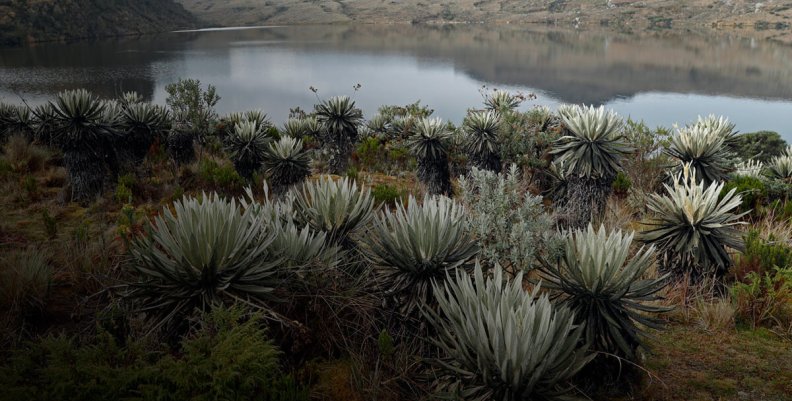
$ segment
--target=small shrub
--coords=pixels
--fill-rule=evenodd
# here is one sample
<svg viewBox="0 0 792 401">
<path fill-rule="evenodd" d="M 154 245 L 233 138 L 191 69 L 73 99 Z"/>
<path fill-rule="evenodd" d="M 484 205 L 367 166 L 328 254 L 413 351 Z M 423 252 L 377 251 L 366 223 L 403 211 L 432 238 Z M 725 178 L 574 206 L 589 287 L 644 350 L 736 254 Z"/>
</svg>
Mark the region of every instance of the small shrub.
<svg viewBox="0 0 792 401">
<path fill-rule="evenodd" d="M 114 196 L 115 200 L 120 203 L 128 203 L 132 201 L 133 195 L 132 190 L 124 184 L 119 183 L 116 188 Z"/>
<path fill-rule="evenodd" d="M 134 174 L 125 174 L 119 176 L 117 181 L 118 185 L 123 185 L 130 189 L 134 188 L 137 184 L 137 180 Z"/>
<path fill-rule="evenodd" d="M 614 194 L 624 197 L 629 193 L 632 184 L 628 176 L 623 172 L 619 172 L 616 176 L 612 184 L 612 187 Z"/>
<path fill-rule="evenodd" d="M 554 141 L 560 136 L 557 131 L 549 129 L 548 124 L 551 120 L 552 114 L 548 108 L 538 107 L 525 113 L 521 113 L 517 111 L 501 112 L 501 119 L 499 136 L 503 165 L 517 164 L 519 168 L 527 168 L 539 170 L 547 168 L 549 164 L 549 159 L 547 155 Z"/>
<path fill-rule="evenodd" d="M 221 98 L 216 93 L 216 88 L 212 85 L 208 85 L 204 90 L 200 81 L 193 79 L 179 79 L 178 82 L 166 85 L 165 91 L 169 94 L 166 99 L 166 103 L 173 112 L 174 117 L 181 122 L 191 126 L 193 130 L 201 136 L 208 134 L 212 124 L 218 117 L 214 108 Z"/>
<path fill-rule="evenodd" d="M 511 165 L 506 174 L 498 174 L 474 168 L 468 176 L 460 179 L 460 190 L 459 199 L 465 207 L 468 230 L 477 240 L 481 247 L 480 260 L 489 267 L 499 264 L 510 271 L 515 272 L 534 268 L 538 257 L 547 257 L 561 249 L 562 245 L 555 235 L 554 223 L 549 215 L 545 213 L 541 197 L 531 195 L 526 189 L 517 170 L 516 165 Z"/>
<path fill-rule="evenodd" d="M 758 209 L 764 203 L 767 198 L 767 189 L 764 180 L 758 178 L 746 176 L 736 176 L 725 184 L 721 192 L 721 196 L 724 196 L 731 191 L 734 190 L 741 195 L 742 199 L 740 210 L 747 211 Z"/>
<path fill-rule="evenodd" d="M 359 167 L 365 170 L 372 171 L 377 171 L 381 170 L 380 166 L 383 161 L 384 151 L 384 146 L 381 144 L 379 139 L 375 137 L 366 137 L 357 146 L 354 156 L 357 159 Z"/>
<path fill-rule="evenodd" d="M 380 204 L 395 205 L 397 201 L 402 198 L 403 192 L 393 186 L 386 184 L 377 184 L 372 190 L 372 195 L 377 203 Z"/>
<path fill-rule="evenodd" d="M 735 282 L 731 288 L 731 294 L 737 309 L 737 318 L 739 322 L 746 323 L 753 329 L 762 325 L 780 326 L 786 330 L 792 329 L 792 269 L 776 268 L 763 274 L 752 272 L 748 273 L 744 281 Z"/>
<path fill-rule="evenodd" d="M 767 131 L 762 131 L 758 132 L 738 135 L 734 144 L 734 149 L 737 155 L 744 160 L 754 159 L 764 163 L 768 162 L 774 157 L 781 155 L 787 144 L 777 132 Z"/>
<path fill-rule="evenodd" d="M 205 158 L 200 161 L 198 165 L 198 178 L 210 188 L 228 191 L 239 191 L 245 186 L 245 180 L 237 173 L 236 169 L 232 166 L 221 164 L 211 159 Z"/>
<path fill-rule="evenodd" d="M 124 345 L 106 332 L 101 332 L 90 342 L 64 336 L 46 337 L 18 349 L 0 365 L 0 383 L 4 390 L 4 399 L 15 400 L 24 399 L 33 401 L 60 400 L 100 401 L 107 400 L 148 400 L 179 401 L 183 400 L 206 401 L 219 399 L 269 401 L 308 401 L 307 391 L 287 376 L 283 376 L 278 365 L 279 350 L 265 337 L 260 317 L 245 318 L 240 308 L 229 309 L 215 308 L 210 312 L 203 314 L 196 328 L 173 350 L 165 347 L 127 339 Z"/>
<path fill-rule="evenodd" d="M 345 174 L 345 178 L 346 177 L 353 181 L 358 181 L 359 177 L 359 171 L 356 167 L 352 166 L 351 166 L 346 170 Z"/>
<path fill-rule="evenodd" d="M 792 248 L 770 234 L 768 238 L 763 238 L 758 230 L 752 229 L 745 236 L 745 249 L 742 254 L 736 257 L 736 261 L 735 276 L 738 281 L 745 279 L 746 275 L 752 272 L 762 275 L 767 272 L 771 272 L 775 268 L 787 268 L 792 267 Z"/>
</svg>

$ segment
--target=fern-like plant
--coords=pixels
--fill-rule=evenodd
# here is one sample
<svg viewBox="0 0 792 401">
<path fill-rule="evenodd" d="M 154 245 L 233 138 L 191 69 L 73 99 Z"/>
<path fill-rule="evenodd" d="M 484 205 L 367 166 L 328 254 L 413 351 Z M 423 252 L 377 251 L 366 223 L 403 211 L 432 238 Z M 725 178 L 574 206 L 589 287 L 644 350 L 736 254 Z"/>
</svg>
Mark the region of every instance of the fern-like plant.
<svg viewBox="0 0 792 401">
<path fill-rule="evenodd" d="M 694 169 L 689 165 L 685 165 L 682 172 L 674 176 L 672 185 L 664 184 L 667 195 L 653 194 L 647 199 L 649 208 L 655 215 L 645 223 L 649 228 L 641 233 L 640 239 L 647 243 L 655 244 L 663 256 L 662 264 L 665 269 L 673 272 L 678 277 L 689 275 L 695 279 L 707 275 L 723 277 L 733 262 L 726 248 L 742 250 L 744 246 L 742 236 L 737 228 L 742 223 L 739 219 L 748 212 L 740 214 L 734 212 L 742 203 L 742 197 L 736 193 L 736 188 L 721 196 L 724 183 L 717 183 L 709 185 L 697 181 Z"/>
<path fill-rule="evenodd" d="M 331 174 L 342 174 L 347 171 L 349 160 L 354 144 L 358 138 L 358 128 L 363 120 L 362 111 L 356 107 L 353 100 L 345 96 L 331 98 L 315 106 L 315 113 L 317 121 L 322 127 L 324 143 L 329 146 L 330 156 L 329 166 Z"/>
<path fill-rule="evenodd" d="M 426 309 L 427 318 L 439 334 L 436 343 L 443 353 L 438 362 L 444 374 L 437 379 L 437 390 L 453 399 L 510 401 L 541 400 L 556 401 L 572 399 L 574 388 L 569 381 L 592 359 L 580 345 L 584 327 L 574 322 L 575 315 L 567 307 L 553 305 L 546 294 L 540 295 L 539 285 L 531 292 L 524 291 L 521 272 L 512 281 L 505 278 L 500 268 L 496 268 L 493 277 L 486 278 L 480 267 L 476 266 L 473 276 L 458 270 L 445 281 L 432 284 L 438 304 L 438 312 Z"/>
<path fill-rule="evenodd" d="M 466 148 L 473 166 L 480 169 L 489 170 L 498 173 L 501 169 L 500 143 L 499 142 L 500 117 L 498 113 L 491 111 L 484 111 L 482 112 L 473 112 L 468 115 L 463 123 L 463 128 L 466 135 Z"/>
<path fill-rule="evenodd" d="M 395 210 L 386 209 L 376 218 L 372 229 L 365 239 L 364 253 L 375 267 L 376 276 L 387 297 L 393 297 L 401 313 L 410 315 L 423 305 L 434 304 L 432 293 L 432 285 L 435 280 L 443 280 L 453 271 L 471 266 L 478 251 L 478 246 L 474 240 L 466 231 L 465 209 L 460 205 L 447 197 L 427 197 L 421 202 L 410 196 L 406 207 L 402 202 L 397 203 Z"/>
<path fill-rule="evenodd" d="M 228 201 L 214 193 L 196 198 L 185 197 L 173 204 L 173 211 L 166 207 L 150 226 L 148 234 L 134 239 L 131 244 L 132 270 L 137 279 L 129 284 L 130 290 L 127 295 L 136 301 L 139 309 L 157 317 L 156 324 L 177 324 L 178 320 L 196 310 L 208 310 L 211 305 L 239 301 L 264 308 L 267 302 L 280 300 L 275 291 L 285 281 L 282 260 L 269 248 L 278 233 L 270 224 L 260 224 L 253 208 L 244 208 L 234 200 Z"/>
<path fill-rule="evenodd" d="M 558 264 L 549 264 L 543 270 L 543 285 L 547 288 L 557 290 L 561 301 L 575 312 L 576 322 L 585 326 L 585 338 L 594 351 L 600 351 L 635 360 L 637 348 L 644 345 L 645 328 L 660 328 L 660 322 L 651 315 L 669 310 L 649 303 L 658 299 L 657 293 L 664 288 L 667 277 L 644 278 L 654 261 L 655 247 L 641 248 L 630 258 L 630 248 L 633 238 L 633 233 L 624 234 L 620 231 L 607 232 L 603 225 L 596 232 L 590 224 L 587 229 L 572 231 L 567 241 L 566 250 Z"/>
<path fill-rule="evenodd" d="M 431 119 L 421 118 L 415 125 L 415 134 L 408 139 L 407 145 L 418 160 L 418 177 L 426 186 L 429 193 L 435 195 L 451 195 L 451 189 L 450 174 L 448 164 L 448 150 L 447 143 L 450 139 L 452 134 L 442 120 L 435 118 Z"/>
<path fill-rule="evenodd" d="M 264 155 L 263 163 L 270 183 L 273 187 L 273 191 L 277 194 L 283 193 L 292 186 L 300 183 L 310 176 L 310 158 L 308 153 L 303 147 L 302 140 L 288 136 L 284 136 L 278 141 L 269 144 L 267 151 Z"/>
</svg>

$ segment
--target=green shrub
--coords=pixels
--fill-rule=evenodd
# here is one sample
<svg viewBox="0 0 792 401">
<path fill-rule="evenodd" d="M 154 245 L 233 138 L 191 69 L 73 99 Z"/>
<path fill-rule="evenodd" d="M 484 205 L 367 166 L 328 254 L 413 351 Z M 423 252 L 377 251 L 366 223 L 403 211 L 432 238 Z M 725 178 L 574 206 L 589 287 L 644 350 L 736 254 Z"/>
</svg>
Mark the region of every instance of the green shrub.
<svg viewBox="0 0 792 401">
<path fill-rule="evenodd" d="M 133 195 L 132 190 L 124 184 L 119 183 L 116 188 L 114 196 L 117 202 L 122 203 L 127 203 L 132 201 Z"/>
<path fill-rule="evenodd" d="M 388 156 L 384 151 L 384 147 L 378 138 L 374 137 L 366 137 L 358 144 L 354 155 L 358 161 L 358 165 L 361 169 L 371 171 L 380 171 L 383 160 L 383 156 Z"/>
<path fill-rule="evenodd" d="M 632 184 L 628 176 L 623 172 L 619 172 L 616 176 L 612 184 L 612 188 L 615 194 L 619 196 L 625 196 L 628 194 Z"/>
<path fill-rule="evenodd" d="M 359 178 L 359 171 L 356 167 L 352 166 L 350 166 L 345 172 L 345 176 L 353 181 L 357 181 Z"/>
<path fill-rule="evenodd" d="M 372 195 L 375 201 L 379 204 L 395 205 L 396 202 L 403 197 L 403 192 L 397 188 L 388 184 L 379 184 L 374 186 L 372 190 Z"/>
<path fill-rule="evenodd" d="M 538 107 L 524 113 L 514 111 L 501 113 L 501 121 L 499 133 L 500 149 L 504 165 L 516 164 L 521 168 L 543 169 L 548 167 L 548 160 L 546 156 L 555 140 L 560 136 L 558 132 L 548 129 L 548 123 L 553 115 L 548 108 Z"/>
<path fill-rule="evenodd" d="M 169 94 L 165 102 L 172 111 L 175 118 L 178 122 L 188 125 L 195 132 L 200 136 L 204 136 L 210 132 L 210 128 L 212 124 L 218 117 L 213 107 L 220 101 L 220 96 L 216 94 L 216 88 L 212 85 L 208 85 L 204 90 L 200 81 L 193 79 L 179 79 L 178 82 L 166 85 L 165 91 Z"/>
<path fill-rule="evenodd" d="M 731 288 L 731 294 L 737 309 L 737 318 L 738 322 L 749 324 L 754 329 L 761 325 L 768 325 L 772 327 L 779 327 L 785 332 L 792 333 L 792 268 L 775 268 L 763 273 L 752 272 L 748 273 L 744 280 L 734 283 Z"/>
<path fill-rule="evenodd" d="M 199 327 L 181 343 L 181 358 L 166 357 L 160 360 L 157 367 L 164 379 L 162 389 L 154 393 L 161 397 L 169 397 L 174 400 L 189 400 L 250 399 L 267 400 L 270 389 L 269 383 L 278 376 L 278 361 L 279 351 L 266 337 L 262 329 L 262 320 L 255 315 L 250 319 L 242 321 L 243 313 L 241 308 L 233 309 L 214 308 L 211 313 L 205 314 L 200 321 Z M 153 394 L 146 397 L 151 400 Z"/>
<path fill-rule="evenodd" d="M 783 242 L 784 238 L 780 240 L 772 236 L 766 239 L 762 238 L 758 230 L 750 230 L 745 237 L 745 249 L 742 254 L 736 258 L 736 275 L 738 280 L 742 280 L 744 276 L 751 272 L 755 272 L 761 275 L 767 272 L 771 272 L 775 268 L 792 268 L 792 249 Z"/>
<path fill-rule="evenodd" d="M 734 190 L 741 195 L 742 199 L 740 210 L 744 211 L 755 210 L 761 207 L 767 199 L 767 189 L 763 179 L 745 176 L 736 176 L 727 182 L 721 192 L 721 197 Z"/>
<path fill-rule="evenodd" d="M 211 159 L 205 158 L 200 161 L 198 165 L 198 178 L 210 188 L 229 191 L 239 191 L 245 186 L 245 181 L 237 172 L 234 167 L 226 165 L 222 165 Z"/>
<path fill-rule="evenodd" d="M 265 337 L 260 317 L 243 319 L 241 309 L 215 309 L 203 315 L 197 328 L 183 340 L 176 350 L 129 339 L 123 345 L 106 332 L 100 332 L 90 343 L 63 336 L 42 338 L 16 350 L 0 367 L 0 380 L 4 393 L 0 398 L 11 400 L 60 400 L 64 401 L 145 400 L 181 401 L 186 400 L 215 400 L 308 401 L 307 392 L 287 376 L 282 375 L 278 366 L 279 350 Z"/>
<path fill-rule="evenodd" d="M 772 158 L 782 154 L 787 144 L 777 132 L 767 131 L 761 131 L 759 132 L 742 134 L 737 136 L 736 140 L 733 146 L 734 150 L 738 157 L 744 160 L 754 159 L 764 163 L 769 162 Z"/>
<path fill-rule="evenodd" d="M 134 174 L 129 173 L 127 174 L 121 175 L 118 177 L 117 184 L 119 185 L 123 185 L 130 189 L 134 188 L 137 184 L 137 180 Z"/>
</svg>

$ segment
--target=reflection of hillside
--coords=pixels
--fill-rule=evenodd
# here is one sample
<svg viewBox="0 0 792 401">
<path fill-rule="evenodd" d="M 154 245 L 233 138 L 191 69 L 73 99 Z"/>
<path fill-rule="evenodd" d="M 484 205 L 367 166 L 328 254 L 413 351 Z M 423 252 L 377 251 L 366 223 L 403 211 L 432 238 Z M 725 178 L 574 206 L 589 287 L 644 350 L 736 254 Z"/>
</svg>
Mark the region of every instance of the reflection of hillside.
<svg viewBox="0 0 792 401">
<path fill-rule="evenodd" d="M 152 99 L 156 90 L 155 73 L 152 69 L 153 64 L 174 57 L 174 51 L 180 52 L 185 43 L 164 42 L 161 36 L 146 36 L 138 38 L 124 38 L 93 42 L 82 42 L 65 45 L 57 44 L 42 44 L 37 46 L 22 48 L 4 49 L 0 58 L 0 79 L 3 89 L 13 92 L 32 94 L 46 94 L 79 87 L 87 88 L 102 96 L 112 97 L 126 91 L 136 91 L 148 99 Z"/>
<path fill-rule="evenodd" d="M 243 46 L 246 41 L 288 41 L 288 46 L 316 50 L 367 52 L 392 52 L 417 56 L 422 59 L 447 61 L 478 80 L 500 84 L 533 87 L 548 91 L 565 101 L 601 103 L 616 97 L 626 97 L 648 91 L 691 93 L 777 99 L 788 98 L 792 92 L 792 49 L 782 45 L 766 42 L 754 43 L 729 37 L 668 36 L 664 37 L 634 37 L 610 33 L 554 31 L 542 31 L 535 27 L 508 25 L 494 29 L 490 26 L 468 25 L 430 27 L 405 25 L 385 26 L 332 26 L 300 27 L 228 32 L 221 38 L 215 34 L 196 37 L 196 44 L 204 40 L 220 43 L 229 40 Z"/>
</svg>

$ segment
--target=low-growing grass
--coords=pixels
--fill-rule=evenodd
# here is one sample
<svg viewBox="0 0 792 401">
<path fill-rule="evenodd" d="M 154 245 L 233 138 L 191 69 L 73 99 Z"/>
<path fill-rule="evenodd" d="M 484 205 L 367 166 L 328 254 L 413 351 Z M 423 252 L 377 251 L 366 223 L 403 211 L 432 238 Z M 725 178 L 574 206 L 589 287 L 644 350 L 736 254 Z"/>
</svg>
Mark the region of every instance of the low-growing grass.
<svg viewBox="0 0 792 401">
<path fill-rule="evenodd" d="M 714 334 L 697 327 L 677 324 L 670 327 L 665 331 L 658 332 L 650 342 L 652 353 L 646 358 L 646 368 L 653 376 L 647 379 L 647 386 L 638 393 L 620 400 L 670 401 L 683 400 L 697 401 L 712 400 L 765 400 L 782 401 L 792 399 L 792 368 L 788 365 L 792 357 L 792 343 L 779 337 L 765 329 L 724 331 Z"/>
</svg>

